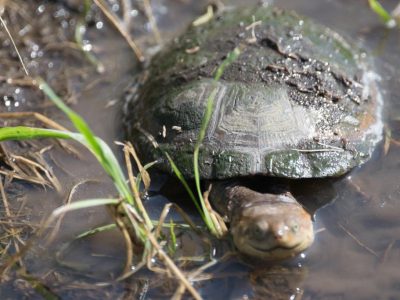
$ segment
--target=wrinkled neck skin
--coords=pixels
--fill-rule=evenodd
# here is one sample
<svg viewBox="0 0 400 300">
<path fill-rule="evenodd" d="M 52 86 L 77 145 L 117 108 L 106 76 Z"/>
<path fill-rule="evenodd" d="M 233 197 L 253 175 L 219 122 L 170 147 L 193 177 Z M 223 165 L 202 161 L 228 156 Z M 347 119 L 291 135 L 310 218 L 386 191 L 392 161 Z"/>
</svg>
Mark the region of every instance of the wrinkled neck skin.
<svg viewBox="0 0 400 300">
<path fill-rule="evenodd" d="M 301 252 L 310 246 L 314 238 L 313 228 L 311 217 L 289 192 L 278 194 L 260 193 L 234 182 L 220 181 L 222 182 L 214 182 L 210 195 L 210 200 L 218 211 L 228 218 L 230 225 L 230 232 L 234 242 L 239 251 L 243 254 L 250 257 L 265 261 L 277 261 L 293 257 Z"/>
</svg>

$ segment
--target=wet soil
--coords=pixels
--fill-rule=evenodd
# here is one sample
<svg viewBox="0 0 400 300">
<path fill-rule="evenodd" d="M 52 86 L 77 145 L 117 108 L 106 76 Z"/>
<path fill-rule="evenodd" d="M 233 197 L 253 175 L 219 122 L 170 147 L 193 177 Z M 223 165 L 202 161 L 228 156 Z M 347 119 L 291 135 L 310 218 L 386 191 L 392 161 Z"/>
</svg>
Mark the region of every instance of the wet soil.
<svg viewBox="0 0 400 300">
<path fill-rule="evenodd" d="M 385 122 L 393 140 L 381 145 L 376 151 L 372 160 L 334 183 L 317 187 L 318 192 L 304 193 L 304 197 L 325 205 L 316 205 L 315 227 L 318 232 L 314 245 L 298 259 L 285 265 L 266 268 L 251 268 L 235 257 L 219 263 L 205 273 L 213 278 L 195 284 L 204 299 L 397 299 L 399 294 L 400 222 L 399 145 L 400 135 L 399 72 L 400 30 L 387 30 L 368 8 L 365 1 L 325 0 L 278 0 L 275 4 L 298 12 L 332 28 L 355 42 L 363 44 L 374 56 L 376 70 L 381 76 L 380 84 L 385 103 Z M 7 22 L 31 74 L 41 76 L 77 111 L 85 118 L 96 133 L 111 145 L 124 137 L 121 122 L 121 104 L 119 100 L 137 72 L 137 60 L 125 41 L 97 10 L 91 13 L 85 39 L 104 66 L 105 72 L 100 74 L 72 44 L 75 24 L 81 15 L 79 11 L 66 8 L 61 1 L 8 1 L 3 17 Z M 38 239 L 23 260 L 26 273 L 42 283 L 45 288 L 61 299 L 100 299 L 119 298 L 156 299 L 169 298 L 175 290 L 172 282 L 143 271 L 123 282 L 111 282 L 122 272 L 124 261 L 124 246 L 119 232 L 115 230 L 74 242 L 65 252 L 62 247 L 76 235 L 87 229 L 112 222 L 105 209 L 90 209 L 66 215 L 55 241 L 48 246 Z M 73 156 L 51 141 L 38 141 L 34 143 L 2 143 L 11 153 L 33 153 L 50 146 L 43 156 L 63 186 L 59 194 L 53 189 L 16 180 L 6 183 L 5 187 L 15 226 L 24 240 L 30 237 L 44 217 L 49 215 L 52 210 L 65 202 L 72 187 L 81 182 L 72 200 L 114 196 L 115 191 L 110 181 L 91 156 L 77 145 L 84 155 L 80 158 Z M 37 89 L 30 87 L 8 38 L 1 27 L 0 36 L 0 111 L 40 111 L 71 129 L 64 116 L 51 105 Z M 183 29 L 196 16 L 202 13 L 202 3 L 176 0 L 152 1 L 157 22 L 165 42 Z M 33 288 L 31 277 L 17 272 L 13 269 L 3 276 L 0 291 L 1 299 L 42 299 L 41 294 Z M 134 5 L 132 9 L 131 31 L 148 56 L 158 48 L 152 37 L 149 24 L 142 10 Z M 8 257 L 3 253 L 12 253 L 16 250 L 9 236 L 10 228 L 3 204 L 0 204 L 0 246 L 2 263 Z M 188 234 L 181 237 L 185 255 L 196 255 L 208 253 L 195 236 Z M 168 199 L 158 195 L 149 198 L 147 204 L 154 219 L 159 215 L 163 204 L 177 200 L 181 203 L 189 199 Z M 39 124 L 27 119 L 12 121 L 1 120 L 1 126 L 13 124 Z M 154 191 L 163 181 L 163 177 L 153 177 Z M 216 247 L 217 258 L 227 250 L 225 245 Z M 118 1 L 109 1 L 119 15 L 121 7 Z M 381 1 L 389 9 L 394 7 L 396 1 Z M 113 283 L 103 288 L 93 284 L 104 281 Z M 188 208 L 189 213 L 196 217 L 196 213 Z M 113 146 L 116 153 L 121 149 Z"/>
</svg>

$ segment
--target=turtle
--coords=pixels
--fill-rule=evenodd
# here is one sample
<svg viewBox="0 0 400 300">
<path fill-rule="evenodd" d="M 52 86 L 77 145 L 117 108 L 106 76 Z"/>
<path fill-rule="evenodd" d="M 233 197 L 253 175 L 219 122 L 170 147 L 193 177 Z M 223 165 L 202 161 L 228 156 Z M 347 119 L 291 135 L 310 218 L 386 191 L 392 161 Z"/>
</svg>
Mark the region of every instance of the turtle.
<svg viewBox="0 0 400 300">
<path fill-rule="evenodd" d="M 296 256 L 310 246 L 314 239 L 312 216 L 293 196 L 289 188 L 284 191 L 265 193 L 243 184 L 245 178 L 250 182 L 255 178 L 278 178 L 301 183 L 304 179 L 337 178 L 367 161 L 382 138 L 382 98 L 379 93 L 376 74 L 373 70 L 373 60 L 359 44 L 348 41 L 336 32 L 294 12 L 275 7 L 276 6 L 257 6 L 227 9 L 218 13 L 208 23 L 197 26 L 192 25 L 180 36 L 172 41 L 153 57 L 137 91 L 129 96 L 124 109 L 124 120 L 128 139 L 134 143 L 144 161 L 158 161 L 157 167 L 164 172 L 174 172 L 164 153 L 168 153 L 184 177 L 193 179 L 193 152 L 204 115 L 208 98 L 214 93 L 213 111 L 199 154 L 199 172 L 201 179 L 212 184 L 210 199 L 212 205 L 227 219 L 234 245 L 245 256 L 264 261 L 282 260 Z M 233 50 L 239 48 L 241 52 L 237 59 L 227 65 L 220 79 L 215 81 L 215 72 Z"/>
</svg>

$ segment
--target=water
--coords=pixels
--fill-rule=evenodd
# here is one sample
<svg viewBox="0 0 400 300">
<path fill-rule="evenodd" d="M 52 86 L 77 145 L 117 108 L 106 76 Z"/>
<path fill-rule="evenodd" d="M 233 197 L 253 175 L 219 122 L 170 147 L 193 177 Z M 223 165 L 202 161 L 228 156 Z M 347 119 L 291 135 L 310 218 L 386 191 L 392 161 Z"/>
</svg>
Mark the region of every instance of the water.
<svg viewBox="0 0 400 300">
<path fill-rule="evenodd" d="M 312 247 L 296 261 L 283 267 L 252 269 L 233 258 L 212 268 L 213 280 L 204 281 L 196 285 L 205 299 L 244 299 L 248 298 L 263 299 L 398 299 L 400 292 L 400 221 L 399 144 L 391 143 L 386 154 L 383 144 L 376 151 L 371 161 L 350 173 L 347 177 L 322 187 L 309 197 L 326 204 L 325 198 L 334 200 L 327 205 L 318 209 L 315 216 L 316 240 Z M 73 299 L 87 297 L 108 299 L 122 295 L 145 299 L 161 299 L 166 291 L 173 292 L 165 280 L 153 281 L 148 273 L 142 272 L 133 279 L 99 290 L 85 289 L 83 284 L 107 280 L 118 275 L 123 266 L 124 248 L 122 239 L 116 230 L 75 244 L 63 259 L 63 265 L 52 258 L 54 252 L 61 251 L 56 242 L 48 252 L 37 246 L 26 258 L 27 268 L 30 273 L 42 278 L 48 287 L 63 299 Z M 374 55 L 376 68 L 382 79 L 380 83 L 384 100 L 384 121 L 394 140 L 400 140 L 400 105 L 397 100 L 400 95 L 399 72 L 400 30 L 386 30 L 374 14 L 368 9 L 366 1 L 324 0 L 276 0 L 276 5 L 296 11 L 334 29 L 345 36 L 362 44 Z M 110 144 L 115 140 L 123 140 L 123 132 L 119 104 L 108 106 L 120 98 L 132 79 L 136 65 L 134 56 L 122 38 L 106 24 L 98 29 L 89 29 L 88 36 L 107 72 L 101 75 L 85 68 L 87 75 L 78 80 L 75 76 L 71 76 L 70 83 L 73 91 L 79 91 L 77 104 L 73 106 L 89 123 L 96 133 Z M 16 193 L 15 208 L 24 199 L 30 216 L 29 221 L 35 223 L 64 201 L 69 191 L 76 183 L 89 180 L 80 186 L 73 199 L 111 196 L 116 193 L 104 173 L 88 154 L 82 160 L 72 157 L 59 149 L 54 149 L 47 156 L 64 186 L 62 195 L 58 195 L 50 190 L 44 192 L 40 187 L 23 185 L 23 195 Z M 157 21 L 166 39 L 181 31 L 190 20 L 201 13 L 201 3 L 191 4 L 184 1 L 158 1 L 153 2 Z M 57 241 L 65 242 L 86 228 L 111 222 L 104 209 L 92 209 L 65 216 Z M 30 110 L 40 105 L 60 122 L 67 123 L 56 110 L 48 110 L 37 94 L 30 95 L 24 87 L 17 93 L 16 88 L 2 84 L 1 89 L 4 95 L 12 94 L 19 104 L 12 110 Z M 7 280 L 0 288 L 2 299 L 12 299 L 25 297 L 41 299 L 33 289 L 20 288 L 25 281 L 21 277 Z M 61 69 L 66 67 L 57 56 L 39 59 L 36 54 L 34 61 L 39 65 L 45 61 Z M 158 196 L 149 200 L 155 216 L 159 213 L 161 204 L 168 202 L 165 198 Z M 148 31 L 148 25 L 138 16 L 131 21 L 146 25 L 134 26 L 136 37 Z M 196 243 L 190 238 L 185 238 L 186 253 L 196 253 Z M 149 37 L 141 37 L 139 42 L 154 51 L 149 45 L 154 45 Z M 80 70 L 82 64 L 76 63 L 69 66 L 68 71 Z M 396 1 L 381 1 L 389 8 L 393 8 Z M 60 75 L 50 70 L 48 77 Z M 40 52 L 31 44 L 30 51 Z M 46 11 L 37 0 L 39 9 Z M 50 82 L 62 87 L 63 83 Z M 12 200 L 13 190 L 8 188 Z M 75 272 L 77 264 L 81 271 Z M 162 178 L 152 178 L 156 182 Z"/>
</svg>

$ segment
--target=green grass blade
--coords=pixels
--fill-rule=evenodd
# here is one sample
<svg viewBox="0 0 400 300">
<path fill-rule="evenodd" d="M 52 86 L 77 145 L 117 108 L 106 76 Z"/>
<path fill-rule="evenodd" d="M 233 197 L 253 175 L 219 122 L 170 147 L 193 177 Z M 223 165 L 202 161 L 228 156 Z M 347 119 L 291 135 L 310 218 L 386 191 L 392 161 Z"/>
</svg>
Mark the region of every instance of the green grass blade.
<svg viewBox="0 0 400 300">
<path fill-rule="evenodd" d="M 35 128 L 22 126 L 15 127 L 4 127 L 0 128 L 0 141 L 15 140 L 23 140 L 41 138 L 56 138 L 67 139 L 71 138 L 69 133 L 67 132 L 55 130 L 39 128 Z"/>
<path fill-rule="evenodd" d="M 204 221 L 205 221 L 204 215 L 203 211 L 198 202 L 194 194 L 190 188 L 186 180 L 173 160 L 169 154 L 170 153 L 165 152 L 164 153 L 169 161 L 175 175 L 182 184 L 189 195 L 189 196 L 199 212 Z"/>
<path fill-rule="evenodd" d="M 204 215 L 205 222 L 212 233 L 218 235 L 216 227 L 213 222 L 211 217 L 206 208 L 203 197 L 200 184 L 199 161 L 199 155 L 200 147 L 204 139 L 206 131 L 212 115 L 214 108 L 214 102 L 217 91 L 217 84 L 221 77 L 224 71 L 231 63 L 237 59 L 241 52 L 240 48 L 236 47 L 233 51 L 229 53 L 227 57 L 221 64 L 218 68 L 215 74 L 214 79 L 214 87 L 207 99 L 206 108 L 202 121 L 200 129 L 196 143 L 194 149 L 193 162 L 194 174 L 197 192 L 198 194 Z"/>
<path fill-rule="evenodd" d="M 87 146 L 95 156 L 109 176 L 112 178 L 118 190 L 121 194 L 130 204 L 134 204 L 133 198 L 131 194 L 123 173 L 116 158 L 111 150 L 105 142 L 96 137 L 82 117 L 69 108 L 40 77 L 38 81 L 42 90 L 57 107 L 65 113 L 74 125 L 77 130 L 81 133 L 84 138 L 84 142 L 80 137 L 79 141 Z"/>
<path fill-rule="evenodd" d="M 227 67 L 235 61 L 239 56 L 242 50 L 242 46 L 238 46 L 229 53 L 226 58 L 221 64 L 218 68 L 214 76 L 214 81 L 219 81 L 224 72 L 226 68 Z"/>
<path fill-rule="evenodd" d="M 82 133 L 85 137 L 91 149 L 100 157 L 102 161 L 106 161 L 104 154 L 100 146 L 97 142 L 92 131 L 83 119 L 76 113 L 65 104 L 55 93 L 49 86 L 45 81 L 40 78 L 38 80 L 40 88 L 50 99 L 56 106 L 66 114 L 73 124 L 78 131 Z"/>
<path fill-rule="evenodd" d="M 388 11 L 376 0 L 368 0 L 370 8 L 376 13 L 385 24 L 389 25 L 390 23 L 394 21 L 392 17 Z"/>
<path fill-rule="evenodd" d="M 175 228 L 175 224 L 171 218 L 170 221 L 170 240 L 169 247 L 168 247 L 170 255 L 173 256 L 175 254 L 176 250 L 177 238 L 176 239 Z"/>
</svg>

